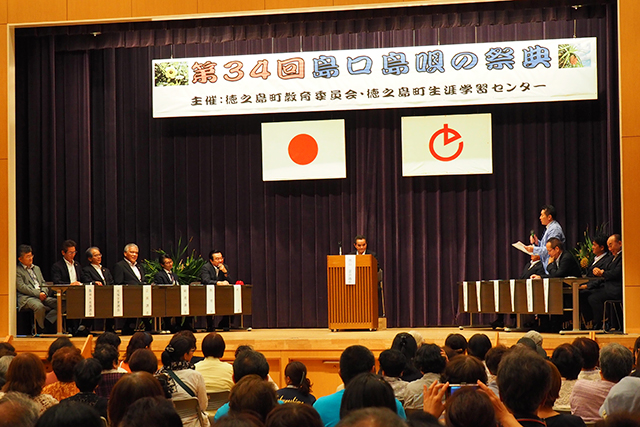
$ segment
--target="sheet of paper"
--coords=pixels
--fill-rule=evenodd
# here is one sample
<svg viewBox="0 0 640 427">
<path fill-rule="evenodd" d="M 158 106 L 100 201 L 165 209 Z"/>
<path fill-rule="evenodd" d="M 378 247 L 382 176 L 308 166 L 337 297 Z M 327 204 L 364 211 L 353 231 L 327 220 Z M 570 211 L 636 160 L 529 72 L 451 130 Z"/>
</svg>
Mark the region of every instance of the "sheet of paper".
<svg viewBox="0 0 640 427">
<path fill-rule="evenodd" d="M 181 285 L 180 287 L 181 303 L 181 315 L 186 316 L 190 315 L 189 293 L 189 285 Z"/>
<path fill-rule="evenodd" d="M 549 289 L 550 285 L 549 278 L 544 278 L 543 281 L 543 289 L 545 309 L 545 313 L 549 313 Z"/>
<path fill-rule="evenodd" d="M 123 285 L 113 285 L 113 317 L 123 317 Z"/>
<path fill-rule="evenodd" d="M 468 282 L 464 281 L 466 282 L 462 282 L 463 292 L 463 312 L 468 312 Z"/>
<path fill-rule="evenodd" d="M 511 311 L 514 312 L 515 312 L 515 288 L 516 280 L 514 279 L 510 279 L 509 283 L 510 287 Z"/>
<path fill-rule="evenodd" d="M 216 313 L 215 294 L 215 286 L 213 285 L 207 285 L 206 288 L 206 313 L 209 315 L 215 315 Z"/>
<path fill-rule="evenodd" d="M 356 285 L 356 255 L 345 255 L 345 285 Z"/>
<path fill-rule="evenodd" d="M 494 296 L 495 310 L 497 312 L 499 312 L 500 307 L 500 299 L 499 284 L 499 280 L 494 280 L 493 283 Z"/>
<path fill-rule="evenodd" d="M 526 282 L 526 286 L 527 306 L 528 312 L 532 313 L 533 311 L 533 307 L 534 303 L 533 298 L 533 283 L 532 279 L 527 279 Z"/>
<path fill-rule="evenodd" d="M 520 241 L 517 242 L 512 244 L 513 247 L 523 252 L 528 255 L 532 255 L 531 254 L 526 248 L 526 245 Z"/>
<path fill-rule="evenodd" d="M 241 314 L 242 312 L 242 285 L 233 285 L 234 287 L 234 314 Z"/>
<path fill-rule="evenodd" d="M 152 292 L 151 285 L 142 285 L 142 316 L 152 316 Z"/>
<path fill-rule="evenodd" d="M 477 281 L 476 284 L 476 296 L 478 309 L 478 313 L 482 311 L 481 304 L 481 281 Z"/>
<path fill-rule="evenodd" d="M 90 284 L 84 285 L 85 295 L 85 317 L 95 317 L 95 286 Z"/>
</svg>

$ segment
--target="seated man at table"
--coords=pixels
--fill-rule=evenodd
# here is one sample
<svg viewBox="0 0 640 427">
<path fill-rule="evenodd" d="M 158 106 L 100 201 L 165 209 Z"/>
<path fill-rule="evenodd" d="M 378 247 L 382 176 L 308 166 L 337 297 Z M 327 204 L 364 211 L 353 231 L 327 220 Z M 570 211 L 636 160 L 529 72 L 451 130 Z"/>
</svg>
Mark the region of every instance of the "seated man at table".
<svg viewBox="0 0 640 427">
<path fill-rule="evenodd" d="M 574 256 L 569 252 L 564 250 L 564 245 L 560 239 L 556 238 L 551 238 L 546 242 L 547 251 L 549 255 L 549 262 L 547 266 L 548 275 L 532 275 L 531 278 L 535 278 L 548 277 L 553 278 L 576 277 L 581 277 L 582 274 L 580 266 Z"/>
<path fill-rule="evenodd" d="M 52 280 L 54 284 L 62 284 L 81 285 L 82 273 L 80 264 L 74 260 L 77 253 L 76 248 L 76 242 L 72 240 L 64 240 L 61 251 L 63 259 L 58 261 L 52 266 L 51 271 Z"/>
<path fill-rule="evenodd" d="M 113 268 L 113 273 L 114 283 L 118 285 L 141 285 L 146 283 L 144 267 L 137 262 L 139 253 L 139 249 L 137 245 L 133 243 L 129 243 L 124 248 L 124 259 L 115 264 Z M 125 325 L 122 330 L 122 335 L 132 335 L 135 329 L 135 319 L 127 318 L 125 321 Z M 146 330 L 151 330 L 151 318 L 143 321 Z"/>
<path fill-rule="evenodd" d="M 101 286 L 105 285 L 110 286 L 114 285 L 114 280 L 109 270 L 105 267 L 101 265 L 102 259 L 102 255 L 100 249 L 94 246 L 89 248 L 85 251 L 85 255 L 90 264 L 82 269 L 82 275 L 83 273 L 82 282 L 85 283 L 89 283 L 93 282 L 96 285 Z M 105 320 L 105 330 L 113 332 L 115 331 L 115 323 L 114 319 L 110 318 Z"/>
<path fill-rule="evenodd" d="M 30 245 L 20 245 L 18 249 L 18 259 L 16 285 L 18 310 L 26 310 L 33 311 L 35 315 L 36 325 L 36 332 L 38 332 L 38 328 L 47 332 L 55 332 L 55 325 L 57 318 L 57 298 L 50 296 L 54 293 L 44 286 L 45 282 L 39 267 L 33 264 L 33 251 Z"/>
<path fill-rule="evenodd" d="M 604 307 L 604 302 L 608 300 L 622 300 L 622 243 L 620 234 L 615 234 L 608 237 L 607 244 L 609 249 L 613 257 L 607 267 L 603 269 L 597 268 L 593 268 L 593 274 L 600 279 L 591 281 L 587 284 L 581 286 L 581 289 L 586 289 L 585 296 L 587 298 L 591 311 L 585 309 L 585 321 L 594 320 L 593 329 L 599 329 L 603 326 L 602 323 Z"/>
<path fill-rule="evenodd" d="M 209 254 L 209 261 L 201 268 L 201 283 L 204 285 L 230 285 L 230 280 L 228 266 L 224 262 L 224 256 L 220 250 L 212 250 Z M 234 319 L 234 316 L 224 316 L 218 325 L 219 330 L 221 328 L 226 331 L 230 330 L 230 326 Z M 207 329 L 210 333 L 216 329 L 213 326 L 213 316 L 207 316 Z"/>
<path fill-rule="evenodd" d="M 159 263 L 162 267 L 154 276 L 154 283 L 157 285 L 179 285 L 177 274 L 173 272 L 173 267 L 174 263 L 171 257 L 165 254 L 161 254 L 159 257 Z M 174 333 L 181 329 L 186 329 L 194 331 L 192 326 L 193 322 L 193 317 L 190 316 L 183 319 L 184 320 L 167 317 L 163 318 L 162 323 L 163 321 L 162 330 L 169 330 Z M 176 323 L 180 320 L 180 324 Z"/>
</svg>

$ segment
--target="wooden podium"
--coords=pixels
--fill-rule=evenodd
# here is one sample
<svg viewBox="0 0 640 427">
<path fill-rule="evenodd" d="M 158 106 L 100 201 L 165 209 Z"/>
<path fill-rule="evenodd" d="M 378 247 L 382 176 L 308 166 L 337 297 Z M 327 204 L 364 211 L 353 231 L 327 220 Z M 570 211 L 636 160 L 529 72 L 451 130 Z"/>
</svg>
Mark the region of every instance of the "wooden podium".
<svg viewBox="0 0 640 427">
<path fill-rule="evenodd" d="M 356 262 L 355 285 L 347 285 L 345 279 L 345 255 L 328 255 L 327 260 L 328 313 L 328 326 L 332 331 L 350 329 L 361 329 L 376 330 L 378 326 L 378 317 L 377 260 L 371 255 L 363 255 L 355 256 Z"/>
</svg>

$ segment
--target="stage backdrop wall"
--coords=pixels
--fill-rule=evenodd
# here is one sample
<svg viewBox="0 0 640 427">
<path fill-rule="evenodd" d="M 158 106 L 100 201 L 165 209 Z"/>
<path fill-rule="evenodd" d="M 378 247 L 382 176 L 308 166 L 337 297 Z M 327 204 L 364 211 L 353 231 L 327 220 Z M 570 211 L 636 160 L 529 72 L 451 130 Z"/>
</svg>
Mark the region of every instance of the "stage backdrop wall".
<svg viewBox="0 0 640 427">
<path fill-rule="evenodd" d="M 233 277 L 254 285 L 253 327 L 323 327 L 327 325 L 326 255 L 337 253 L 339 240 L 349 252 L 354 234 L 365 233 L 384 270 L 388 324 L 394 326 L 448 325 L 465 319 L 458 315 L 456 281 L 517 277 L 528 257 L 510 247 L 511 242 L 527 239 L 531 228 L 542 234 L 538 218 L 541 204 L 554 203 L 570 245 L 582 238 L 583 230 L 607 222 L 611 231 L 620 232 L 619 154 L 616 10 L 614 1 L 587 1 L 578 9 L 537 1 L 534 9 L 526 2 L 439 7 L 412 7 L 359 11 L 16 30 L 17 130 L 17 241 L 31 244 L 46 279 L 64 238 L 79 242 L 79 261 L 90 244 L 101 247 L 108 268 L 120 259 L 124 243 L 137 242 L 142 257 L 151 257 L 155 248 L 171 249 L 179 239 L 193 238 L 191 247 L 206 257 L 211 248 L 223 249 Z M 151 60 L 164 58 L 501 41 L 597 36 L 598 40 L 598 101 L 216 117 L 153 119 L 151 112 Z M 493 175 L 402 178 L 401 162 L 401 116 L 462 114 L 491 112 L 493 119 Z M 346 122 L 347 179 L 263 183 L 262 179 L 260 127 L 262 122 L 343 118 Z"/>
</svg>

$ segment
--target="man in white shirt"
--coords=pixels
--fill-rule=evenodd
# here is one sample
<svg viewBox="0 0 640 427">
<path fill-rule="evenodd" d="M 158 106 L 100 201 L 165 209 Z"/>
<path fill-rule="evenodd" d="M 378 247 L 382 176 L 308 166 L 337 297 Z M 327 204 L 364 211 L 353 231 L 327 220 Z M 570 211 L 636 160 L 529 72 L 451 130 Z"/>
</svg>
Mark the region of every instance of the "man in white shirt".
<svg viewBox="0 0 640 427">
<path fill-rule="evenodd" d="M 81 285 L 82 273 L 80 264 L 74 260 L 77 253 L 76 247 L 77 245 L 75 241 L 71 240 L 65 240 L 62 245 L 61 253 L 63 258 L 54 264 L 51 269 L 52 280 L 54 284 L 62 284 Z"/>
</svg>

